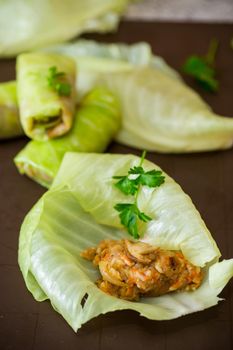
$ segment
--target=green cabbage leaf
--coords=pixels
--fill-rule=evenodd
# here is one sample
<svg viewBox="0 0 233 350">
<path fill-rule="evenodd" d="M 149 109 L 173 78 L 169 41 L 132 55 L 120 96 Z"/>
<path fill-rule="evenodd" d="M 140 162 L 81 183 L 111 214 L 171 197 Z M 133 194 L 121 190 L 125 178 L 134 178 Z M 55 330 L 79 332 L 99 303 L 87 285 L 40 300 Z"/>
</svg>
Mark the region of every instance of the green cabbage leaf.
<svg viewBox="0 0 233 350">
<path fill-rule="evenodd" d="M 210 307 L 218 303 L 219 299 L 218 295 L 233 275 L 233 260 L 225 260 L 218 262 L 220 254 L 216 244 L 190 199 L 174 181 L 167 174 L 164 184 L 155 190 L 147 188 L 141 190 L 139 197 L 139 206 L 154 219 L 142 228 L 144 233 L 143 240 L 166 249 L 180 249 L 189 260 L 205 269 L 205 276 L 200 288 L 193 292 L 171 293 L 157 298 L 143 298 L 138 302 L 132 302 L 116 298 L 106 294 L 97 288 L 95 282 L 99 275 L 97 269 L 89 262 L 80 257 L 80 253 L 88 247 L 95 246 L 103 239 L 119 239 L 128 235 L 121 226 L 113 207 L 115 203 L 124 200 L 120 191 L 113 187 L 112 176 L 126 173 L 130 166 L 139 164 L 139 158 L 132 155 L 89 154 L 67 153 L 51 189 L 39 200 L 26 217 L 21 229 L 19 243 L 19 264 L 28 289 L 38 301 L 49 299 L 55 310 L 60 313 L 75 331 L 80 328 L 82 324 L 97 316 L 111 311 L 127 309 L 135 310 L 141 315 L 153 320 L 162 320 L 171 319 Z M 144 165 L 145 169 L 159 168 L 149 161 L 145 161 Z"/>
<path fill-rule="evenodd" d="M 173 153 L 205 151 L 228 148 L 232 146 L 233 142 L 233 119 L 216 115 L 197 93 L 187 86 L 180 80 L 172 78 L 157 68 L 143 67 L 141 68 L 136 68 L 126 72 L 119 72 L 116 74 L 105 74 L 103 78 L 103 83 L 118 97 L 122 109 L 123 119 L 122 129 L 116 137 L 119 142 L 136 148 L 162 152 Z"/>
</svg>

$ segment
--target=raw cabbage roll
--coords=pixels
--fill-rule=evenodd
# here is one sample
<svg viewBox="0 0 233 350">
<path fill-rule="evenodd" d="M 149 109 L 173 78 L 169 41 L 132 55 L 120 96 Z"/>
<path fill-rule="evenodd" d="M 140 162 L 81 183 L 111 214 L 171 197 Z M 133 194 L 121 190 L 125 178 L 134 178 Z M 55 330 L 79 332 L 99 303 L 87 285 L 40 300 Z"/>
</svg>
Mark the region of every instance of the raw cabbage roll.
<svg viewBox="0 0 233 350">
<path fill-rule="evenodd" d="M 14 81 L 10 81 L 12 82 L 0 83 L 0 139 L 6 139 L 15 137 L 23 135 L 23 130 L 20 123 L 17 101 L 16 82 Z"/>
<path fill-rule="evenodd" d="M 29 53 L 27 54 L 21 54 L 17 59 L 17 91 L 21 122 L 25 133 L 32 139 L 45 140 L 63 135 L 70 130 L 73 121 L 75 105 L 75 64 L 72 59 L 61 55 L 57 55 L 40 53 Z"/>
<path fill-rule="evenodd" d="M 130 71 L 102 75 L 104 85 L 108 87 L 119 99 L 122 110 L 123 118 L 123 123 L 122 128 L 116 138 L 119 142 L 136 148 L 162 152 L 175 153 L 205 151 L 228 148 L 232 146 L 233 142 L 233 119 L 216 115 L 207 104 L 202 100 L 200 96 L 178 79 L 174 79 L 154 67 L 154 69 L 147 67 L 145 68 L 135 68 Z"/>
<path fill-rule="evenodd" d="M 25 174 L 42 185 L 46 187 L 50 186 L 58 170 L 64 155 L 67 151 L 86 152 L 103 152 L 114 136 L 119 129 L 120 125 L 120 113 L 118 103 L 114 96 L 107 90 L 103 88 L 94 88 L 82 101 L 76 113 L 73 127 L 69 133 L 62 137 L 50 140 L 46 142 L 33 140 L 29 142 L 26 146 L 15 158 L 15 163 L 21 174 Z"/>
<path fill-rule="evenodd" d="M 142 298 L 139 302 L 135 302 L 119 299 L 104 293 L 96 286 L 95 282 L 100 276 L 96 268 L 80 256 L 81 252 L 90 247 L 95 247 L 103 239 L 128 239 L 128 235 L 121 225 L 116 211 L 113 207 L 117 203 L 130 200 L 114 186 L 113 176 L 126 174 L 130 167 L 138 166 L 140 159 L 132 155 L 124 155 L 67 153 L 64 158 L 62 164 L 50 190 L 42 197 L 26 217 L 21 229 L 19 243 L 19 264 L 27 287 L 37 301 L 49 299 L 55 310 L 60 313 L 75 331 L 89 320 L 101 314 L 117 310 L 131 309 L 152 320 L 162 320 L 171 319 L 216 305 L 220 299 L 218 295 L 233 275 L 233 259 L 218 262 L 220 254 L 218 247 L 193 204 L 191 200 L 174 180 L 165 174 L 165 184 L 155 189 L 142 186 L 138 198 L 138 204 L 142 210 L 151 216 L 153 220 L 143 224 L 143 241 L 162 249 L 175 250 L 180 250 L 191 263 L 204 268 L 204 279 L 200 287 L 192 292 L 186 292 L 172 293 L 158 297 Z M 143 166 L 144 170 L 159 169 L 156 165 L 148 161 L 144 161 Z"/>
<path fill-rule="evenodd" d="M 55 0 L 51 1 L 45 0 L 7 0 L 1 1 L 0 22 L 0 56 L 10 56 L 47 45 L 54 43 L 63 42 L 77 36 L 84 32 L 106 32 L 111 31 L 117 28 L 120 16 L 126 9 L 128 4 L 133 0 L 71 0 Z"/>
</svg>

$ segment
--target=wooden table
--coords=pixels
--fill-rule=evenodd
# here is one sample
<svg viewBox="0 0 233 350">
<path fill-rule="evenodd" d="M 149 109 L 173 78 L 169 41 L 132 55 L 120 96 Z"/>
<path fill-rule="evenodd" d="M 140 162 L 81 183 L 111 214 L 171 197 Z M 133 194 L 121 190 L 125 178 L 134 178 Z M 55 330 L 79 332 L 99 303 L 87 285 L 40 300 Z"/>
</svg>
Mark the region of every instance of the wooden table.
<svg viewBox="0 0 233 350">
<path fill-rule="evenodd" d="M 43 193 L 44 189 L 27 178 L 19 175 L 12 161 L 17 152 L 26 144 L 27 140 L 22 138 L 17 140 L 2 142 L 0 146 L 0 302 L 0 349 L 45 350 L 49 349 L 86 350 L 129 350 L 150 349 L 169 350 L 180 349 L 195 350 L 233 349 L 232 327 L 233 309 L 233 285 L 231 281 L 221 295 L 226 299 L 217 306 L 204 311 L 183 317 L 176 320 L 159 322 L 148 320 L 131 311 L 116 312 L 101 316 L 87 323 L 75 334 L 65 321 L 51 307 L 49 302 L 37 303 L 25 287 L 17 262 L 17 251 L 19 228 L 26 213 Z M 175 179 L 192 198 L 216 241 L 224 258 L 233 257 L 233 148 L 232 150 L 209 153 L 184 155 L 164 155 L 149 153 L 148 158 L 158 164 Z M 117 33 L 104 36 L 92 35 L 86 36 L 104 41 L 122 41 L 130 43 L 146 39 L 153 47 L 155 53 L 163 56 L 169 64 L 178 69 L 188 55 L 193 53 L 204 54 L 211 38 L 216 37 L 220 39 L 220 45 L 217 63 L 218 76 L 221 83 L 220 93 L 213 95 L 199 91 L 202 95 L 219 114 L 231 116 L 233 111 L 233 52 L 228 45 L 233 33 L 233 25 L 148 23 L 124 22 Z M 14 78 L 15 60 L 2 60 L 0 64 L 0 76 L 2 81 Z M 109 148 L 109 152 L 131 152 L 139 155 L 140 152 L 114 143 Z M 197 86 L 190 80 L 186 80 L 197 90 Z"/>
</svg>

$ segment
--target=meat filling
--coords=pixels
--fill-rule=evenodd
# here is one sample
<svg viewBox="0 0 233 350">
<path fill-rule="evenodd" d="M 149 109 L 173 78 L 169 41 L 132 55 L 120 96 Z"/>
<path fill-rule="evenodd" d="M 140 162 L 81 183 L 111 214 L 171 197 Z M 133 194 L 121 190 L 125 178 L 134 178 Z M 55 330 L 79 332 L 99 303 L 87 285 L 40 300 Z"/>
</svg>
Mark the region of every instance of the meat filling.
<svg viewBox="0 0 233 350">
<path fill-rule="evenodd" d="M 153 297 L 162 295 L 170 292 L 182 290 L 183 291 L 191 291 L 196 289 L 200 286 L 202 279 L 202 272 L 200 268 L 188 262 L 180 251 L 175 251 L 163 250 L 142 242 L 135 242 L 128 240 L 102 240 L 96 248 L 90 248 L 81 253 L 82 257 L 93 262 L 94 265 L 99 267 L 101 277 L 96 283 L 101 290 L 113 296 L 128 300 L 139 300 L 140 297 Z"/>
</svg>

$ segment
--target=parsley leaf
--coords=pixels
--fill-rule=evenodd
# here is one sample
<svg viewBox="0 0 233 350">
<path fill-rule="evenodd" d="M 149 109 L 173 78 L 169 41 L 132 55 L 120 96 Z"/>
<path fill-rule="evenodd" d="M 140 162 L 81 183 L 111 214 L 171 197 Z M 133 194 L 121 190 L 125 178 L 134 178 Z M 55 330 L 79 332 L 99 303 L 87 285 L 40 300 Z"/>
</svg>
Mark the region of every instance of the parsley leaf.
<svg viewBox="0 0 233 350">
<path fill-rule="evenodd" d="M 162 176 L 162 172 L 160 171 L 153 170 L 145 172 L 143 168 L 141 166 L 137 167 L 134 167 L 129 170 L 128 174 L 140 175 L 135 179 L 135 182 L 138 184 L 145 185 L 149 187 L 157 187 L 164 183 L 165 178 L 166 177 Z"/>
<path fill-rule="evenodd" d="M 133 236 L 137 240 L 140 236 L 137 225 L 138 220 L 147 222 L 153 219 L 141 211 L 140 211 L 137 204 L 137 200 L 139 192 L 140 186 L 147 186 L 153 188 L 160 186 L 165 181 L 165 177 L 163 176 L 161 171 L 154 170 L 146 171 L 143 169 L 142 164 L 145 158 L 146 152 L 144 151 L 142 155 L 141 160 L 139 166 L 135 166 L 129 169 L 128 174 L 124 176 L 114 176 L 113 179 L 120 180 L 115 183 L 115 185 L 121 192 L 125 194 L 134 196 L 134 203 L 118 203 L 113 207 L 120 213 L 119 215 L 122 225 L 126 227 L 129 234 Z"/>
<path fill-rule="evenodd" d="M 187 74 L 195 78 L 196 81 L 205 89 L 209 91 L 214 92 L 218 90 L 219 86 L 219 82 L 215 78 L 216 72 L 214 68 L 215 59 L 218 46 L 218 42 L 215 38 L 210 43 L 209 49 L 207 55 L 203 57 L 195 55 L 193 55 L 188 58 L 183 66 L 183 71 Z"/>
<path fill-rule="evenodd" d="M 134 166 L 132 169 L 131 167 L 128 173 L 129 174 L 144 174 L 144 169 L 140 166 Z"/>
<path fill-rule="evenodd" d="M 140 236 L 138 232 L 137 221 L 139 219 L 142 221 L 146 222 L 152 220 L 152 218 L 151 218 L 144 213 L 140 211 L 135 203 L 119 203 L 114 206 L 115 209 L 119 212 L 120 212 L 119 217 L 120 215 L 121 222 L 123 226 L 127 227 L 129 234 L 131 234 L 137 240 Z"/>
<path fill-rule="evenodd" d="M 115 178 L 120 178 L 120 180 L 114 185 L 125 194 L 128 195 L 134 195 L 137 191 L 137 183 L 133 180 L 130 179 L 126 176 L 123 176 L 119 177 L 112 177 Z"/>
<path fill-rule="evenodd" d="M 71 92 L 71 86 L 69 83 L 62 81 L 65 77 L 65 73 L 63 72 L 59 72 L 57 71 L 57 67 L 53 66 L 49 68 L 49 74 L 47 77 L 49 87 L 50 87 L 55 91 L 61 96 L 70 96 Z"/>
<path fill-rule="evenodd" d="M 152 170 L 150 171 L 145 172 L 143 168 L 141 166 L 137 167 L 136 166 L 132 168 L 130 168 L 130 169 L 127 176 L 115 176 L 112 178 L 117 179 L 121 179 L 114 185 L 122 192 L 127 195 L 135 195 L 138 189 L 138 185 L 145 185 L 149 187 L 159 187 L 164 181 L 165 177 L 163 176 L 161 171 Z M 136 178 L 132 179 L 129 178 L 130 175 L 138 175 Z"/>
</svg>

